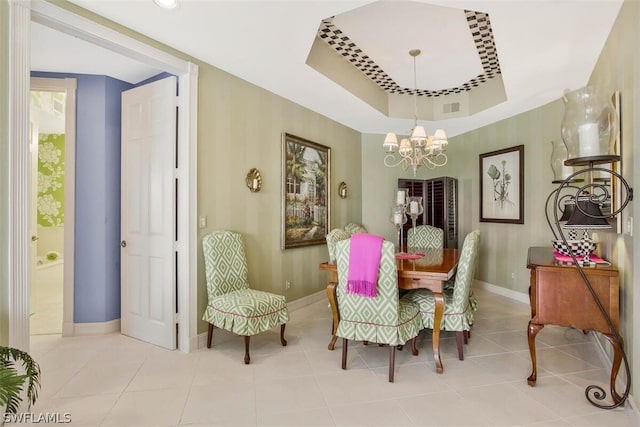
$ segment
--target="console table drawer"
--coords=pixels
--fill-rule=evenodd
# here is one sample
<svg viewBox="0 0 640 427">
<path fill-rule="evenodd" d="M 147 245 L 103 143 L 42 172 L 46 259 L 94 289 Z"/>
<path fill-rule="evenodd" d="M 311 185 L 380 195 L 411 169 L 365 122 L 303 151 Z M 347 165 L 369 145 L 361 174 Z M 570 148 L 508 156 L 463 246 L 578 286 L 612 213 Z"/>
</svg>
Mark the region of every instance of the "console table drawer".
<svg viewBox="0 0 640 427">
<path fill-rule="evenodd" d="M 552 324 L 560 326 L 570 326 L 585 330 L 593 329 L 602 332 L 609 332 L 610 328 L 579 273 L 576 269 L 539 267 L 532 271 L 532 292 L 536 293 L 535 298 L 532 297 L 532 322 L 542 324 Z M 594 270 L 585 272 L 597 295 L 617 330 L 619 322 L 618 272 L 609 270 L 605 271 Z"/>
</svg>

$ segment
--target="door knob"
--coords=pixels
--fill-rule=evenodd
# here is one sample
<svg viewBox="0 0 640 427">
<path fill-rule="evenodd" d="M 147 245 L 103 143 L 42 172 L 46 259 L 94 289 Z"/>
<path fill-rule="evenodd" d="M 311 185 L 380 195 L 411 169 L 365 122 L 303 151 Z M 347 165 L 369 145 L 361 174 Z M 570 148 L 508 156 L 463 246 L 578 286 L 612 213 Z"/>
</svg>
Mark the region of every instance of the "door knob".
<svg viewBox="0 0 640 427">
<path fill-rule="evenodd" d="M 40 238 L 36 235 L 32 235 L 31 237 L 31 241 L 34 242 L 38 240 Z"/>
<path fill-rule="evenodd" d="M 122 240 L 120 244 L 122 248 L 126 247 L 127 244 L 125 240 Z"/>
</svg>

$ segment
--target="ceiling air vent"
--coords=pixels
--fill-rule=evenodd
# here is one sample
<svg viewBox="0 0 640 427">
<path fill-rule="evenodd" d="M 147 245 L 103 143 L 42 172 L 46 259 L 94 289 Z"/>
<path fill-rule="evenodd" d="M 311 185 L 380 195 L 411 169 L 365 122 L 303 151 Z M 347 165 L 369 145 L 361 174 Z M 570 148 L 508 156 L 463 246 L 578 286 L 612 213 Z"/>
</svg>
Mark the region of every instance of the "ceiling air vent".
<svg viewBox="0 0 640 427">
<path fill-rule="evenodd" d="M 460 111 L 460 103 L 458 102 L 453 102 L 451 103 L 443 104 L 443 107 L 442 112 L 446 114 L 452 113 L 456 113 Z"/>
</svg>

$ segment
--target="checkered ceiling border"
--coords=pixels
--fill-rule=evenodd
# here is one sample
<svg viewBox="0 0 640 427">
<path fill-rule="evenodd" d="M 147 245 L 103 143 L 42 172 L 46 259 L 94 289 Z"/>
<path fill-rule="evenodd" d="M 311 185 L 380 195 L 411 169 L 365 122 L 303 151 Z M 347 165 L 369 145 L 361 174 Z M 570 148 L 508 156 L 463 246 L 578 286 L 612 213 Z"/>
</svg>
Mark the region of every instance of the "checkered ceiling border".
<svg viewBox="0 0 640 427">
<path fill-rule="evenodd" d="M 417 89 L 417 96 L 436 97 L 465 92 L 477 87 L 493 78 L 501 73 L 498 57 L 488 14 L 480 12 L 465 10 L 465 14 L 483 67 L 484 72 L 458 87 L 434 91 Z M 344 33 L 333 22 L 334 16 L 322 21 L 317 35 L 331 47 L 385 91 L 395 94 L 413 94 L 416 89 L 401 87 L 389 76 Z"/>
</svg>

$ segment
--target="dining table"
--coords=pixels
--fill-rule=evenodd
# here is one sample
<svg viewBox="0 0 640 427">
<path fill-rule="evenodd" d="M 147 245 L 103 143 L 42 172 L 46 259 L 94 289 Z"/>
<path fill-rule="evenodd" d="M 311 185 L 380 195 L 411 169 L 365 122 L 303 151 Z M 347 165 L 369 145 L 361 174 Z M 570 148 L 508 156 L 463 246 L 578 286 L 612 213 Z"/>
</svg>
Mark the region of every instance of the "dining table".
<svg viewBox="0 0 640 427">
<path fill-rule="evenodd" d="M 453 278 L 456 272 L 461 251 L 456 248 L 411 248 L 406 252 L 400 252 L 396 254 L 396 260 L 398 275 L 398 288 L 403 290 L 422 289 L 428 289 L 433 293 L 435 301 L 434 327 L 432 331 L 432 347 L 437 373 L 443 373 L 443 367 L 440 355 L 440 327 L 444 310 L 444 304 L 443 287 L 445 282 Z M 328 350 L 333 350 L 337 339 L 336 333 L 340 319 L 337 301 L 336 290 L 338 279 L 337 265 L 334 263 L 322 262 L 319 267 L 321 271 L 327 271 L 329 275 L 329 281 L 327 287 L 327 294 L 333 317 L 332 336 L 328 346 Z"/>
</svg>

